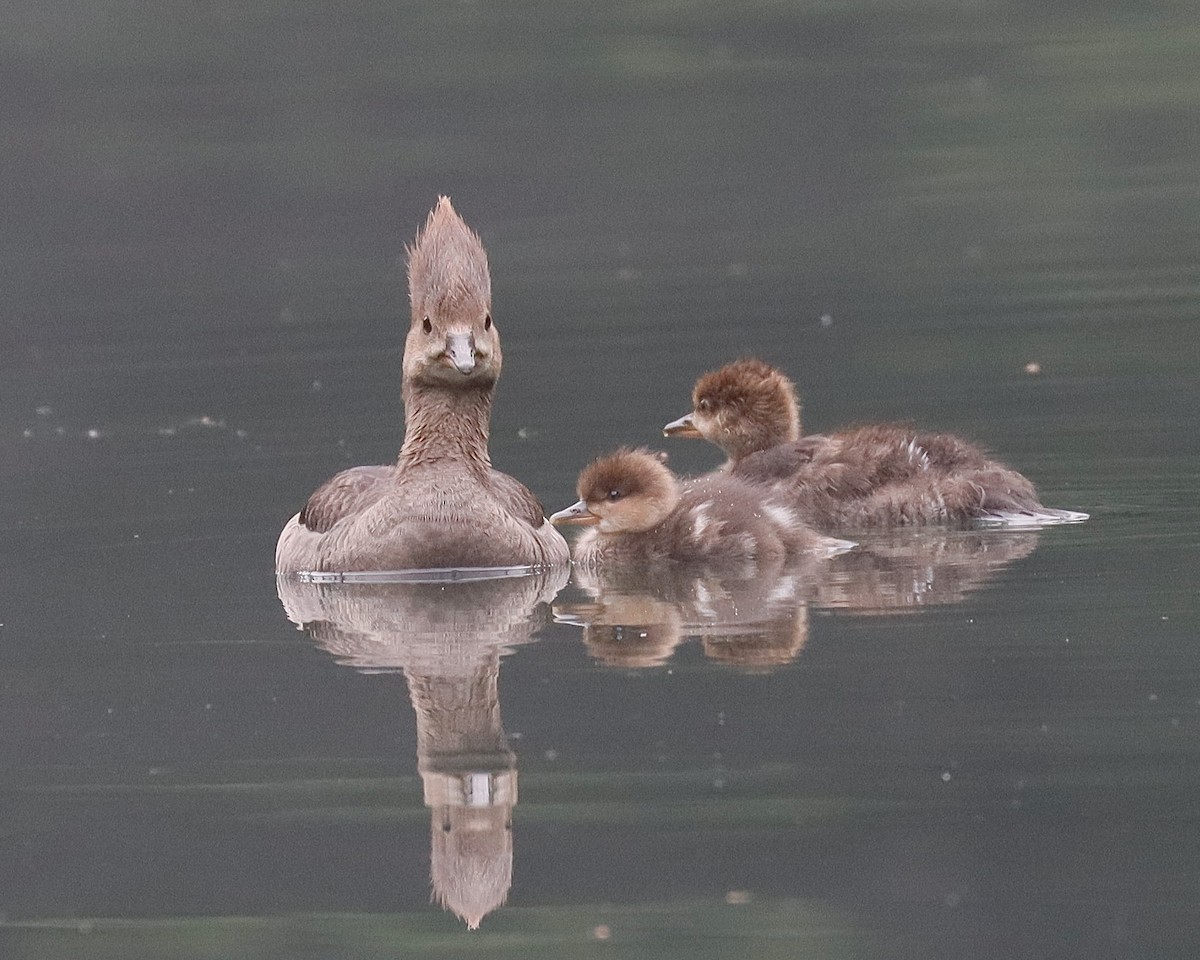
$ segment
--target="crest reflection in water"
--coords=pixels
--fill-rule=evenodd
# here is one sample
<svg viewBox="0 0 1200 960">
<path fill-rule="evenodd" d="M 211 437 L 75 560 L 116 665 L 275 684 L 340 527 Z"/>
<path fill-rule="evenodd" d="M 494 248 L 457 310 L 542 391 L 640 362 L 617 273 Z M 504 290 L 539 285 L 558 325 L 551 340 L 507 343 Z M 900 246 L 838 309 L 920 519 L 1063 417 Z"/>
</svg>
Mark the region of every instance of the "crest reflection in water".
<svg viewBox="0 0 1200 960">
<path fill-rule="evenodd" d="M 566 568 L 523 576 L 471 580 L 325 584 L 305 583 L 283 576 L 276 582 L 287 616 L 341 663 L 364 672 L 404 672 L 417 723 L 418 768 L 423 784 L 425 805 L 431 809 L 431 877 L 433 898 L 474 928 L 507 898 L 512 878 L 512 810 L 517 801 L 517 763 L 502 726 L 498 694 L 499 661 L 513 646 L 530 641 L 549 618 L 550 602 L 566 582 Z"/>
</svg>

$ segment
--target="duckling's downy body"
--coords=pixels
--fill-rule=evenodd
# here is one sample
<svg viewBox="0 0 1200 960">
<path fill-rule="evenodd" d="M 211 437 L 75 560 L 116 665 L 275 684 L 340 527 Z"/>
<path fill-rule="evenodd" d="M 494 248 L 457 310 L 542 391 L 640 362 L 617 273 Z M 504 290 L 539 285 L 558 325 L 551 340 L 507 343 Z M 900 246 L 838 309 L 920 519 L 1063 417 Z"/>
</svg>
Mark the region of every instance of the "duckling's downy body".
<svg viewBox="0 0 1200 960">
<path fill-rule="evenodd" d="M 407 255 L 412 317 L 402 364 L 406 435 L 396 464 L 353 468 L 339 473 L 320 487 L 281 532 L 276 551 L 276 572 L 389 570 L 562 564 L 569 560 L 569 550 L 561 535 L 547 522 L 539 500 L 517 480 L 490 467 L 488 436 L 493 391 L 501 370 L 502 357 L 498 333 L 491 317 L 490 275 L 483 245 L 454 210 L 448 198 L 442 196 Z"/>
<path fill-rule="evenodd" d="M 593 462 L 581 473 L 577 487 L 579 502 L 551 516 L 552 522 L 589 525 L 589 529 L 575 542 L 573 553 L 576 563 L 591 566 L 616 562 L 691 562 L 753 560 L 763 563 L 777 563 L 801 553 L 831 555 L 854 545 L 818 534 L 799 519 L 793 509 L 737 477 L 715 474 L 682 484 L 658 456 L 643 449 L 623 449 Z"/>
<path fill-rule="evenodd" d="M 700 377 L 693 391 L 693 412 L 663 427 L 667 435 L 702 437 L 722 448 L 729 458 L 721 472 L 770 489 L 795 508 L 803 518 L 826 530 L 935 523 L 950 524 L 996 523 L 1013 526 L 1068 522 L 1086 519 L 1086 514 L 1043 507 L 1031 482 L 1020 473 L 988 457 L 980 448 L 954 435 L 919 431 L 900 424 L 874 424 L 823 435 L 801 437 L 799 404 L 793 383 L 781 372 L 760 360 L 744 359 Z"/>
</svg>

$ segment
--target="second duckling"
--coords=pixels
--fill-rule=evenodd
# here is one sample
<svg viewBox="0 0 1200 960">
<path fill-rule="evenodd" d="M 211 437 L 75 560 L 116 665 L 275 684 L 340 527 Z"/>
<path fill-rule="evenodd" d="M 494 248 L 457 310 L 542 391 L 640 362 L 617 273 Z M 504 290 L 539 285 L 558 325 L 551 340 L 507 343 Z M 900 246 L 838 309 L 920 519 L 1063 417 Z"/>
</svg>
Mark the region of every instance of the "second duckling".
<svg viewBox="0 0 1200 960">
<path fill-rule="evenodd" d="M 1031 526 L 1086 520 L 1087 514 L 1042 505 L 1033 484 L 1019 472 L 990 458 L 979 447 L 953 434 L 916 431 L 907 425 L 885 423 L 854 427 L 826 435 L 801 436 L 800 408 L 794 383 L 785 374 L 762 361 L 748 357 L 701 376 L 694 387 L 692 412 L 664 426 L 665 435 L 704 438 L 720 447 L 730 459 L 720 471 L 763 486 L 821 529 L 851 529 L 925 524 Z"/>
<path fill-rule="evenodd" d="M 774 564 L 803 553 L 831 556 L 855 546 L 850 542 L 821 535 L 805 524 L 791 507 L 736 477 L 719 474 L 681 482 L 665 464 L 665 456 L 643 449 L 624 448 L 594 461 L 580 475 L 577 485 L 579 501 L 549 517 L 554 524 L 579 524 L 591 527 L 574 544 L 573 557 L 577 563 L 590 566 L 615 561 L 687 561 L 755 560 Z"/>
</svg>

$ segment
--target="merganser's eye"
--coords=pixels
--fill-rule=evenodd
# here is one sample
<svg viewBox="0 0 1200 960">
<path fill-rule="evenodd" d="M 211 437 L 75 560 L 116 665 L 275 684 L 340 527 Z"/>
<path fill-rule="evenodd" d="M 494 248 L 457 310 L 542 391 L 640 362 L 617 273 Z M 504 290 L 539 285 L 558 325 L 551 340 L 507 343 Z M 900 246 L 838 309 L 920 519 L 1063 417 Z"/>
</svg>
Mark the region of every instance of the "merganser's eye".
<svg viewBox="0 0 1200 960">
<path fill-rule="evenodd" d="M 492 319 L 489 314 L 485 315 L 484 326 L 485 331 L 491 329 L 492 323 Z"/>
<path fill-rule="evenodd" d="M 613 489 L 608 492 L 607 497 L 608 501 L 615 501 L 620 499 L 622 495 L 621 491 L 617 489 Z"/>
<path fill-rule="evenodd" d="M 427 317 L 424 318 L 422 327 L 425 334 L 430 334 L 432 331 L 432 324 L 430 319 Z"/>
<path fill-rule="evenodd" d="M 704 412 L 708 412 L 711 407 L 711 403 L 709 399 L 705 398 L 700 400 L 697 406 L 700 411 Z"/>
</svg>

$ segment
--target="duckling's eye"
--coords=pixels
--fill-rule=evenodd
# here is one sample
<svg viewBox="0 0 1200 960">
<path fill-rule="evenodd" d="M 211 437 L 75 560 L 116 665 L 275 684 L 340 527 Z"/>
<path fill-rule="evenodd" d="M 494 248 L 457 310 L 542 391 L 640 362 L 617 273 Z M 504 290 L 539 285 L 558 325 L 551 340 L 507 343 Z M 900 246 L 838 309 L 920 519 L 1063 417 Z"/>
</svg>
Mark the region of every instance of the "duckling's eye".
<svg viewBox="0 0 1200 960">
<path fill-rule="evenodd" d="M 489 314 L 485 315 L 484 326 L 485 331 L 491 329 L 492 323 L 492 319 Z"/>
<path fill-rule="evenodd" d="M 429 334 L 432 333 L 432 324 L 430 319 L 427 317 L 424 318 L 422 327 L 425 334 Z"/>
<path fill-rule="evenodd" d="M 617 489 L 613 489 L 608 492 L 607 497 L 608 501 L 616 501 L 621 499 L 622 495 L 621 491 Z"/>
<path fill-rule="evenodd" d="M 699 410 L 703 412 L 707 412 L 710 410 L 712 405 L 710 400 L 706 398 L 700 400 L 697 406 Z"/>
</svg>

